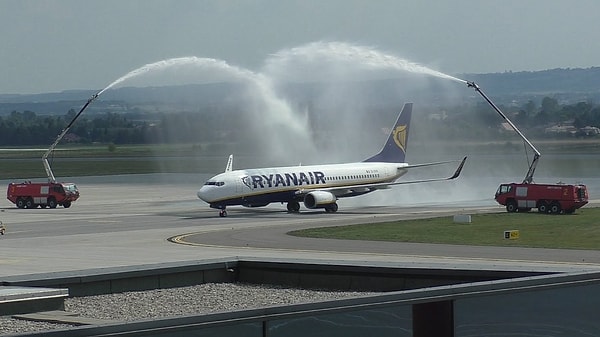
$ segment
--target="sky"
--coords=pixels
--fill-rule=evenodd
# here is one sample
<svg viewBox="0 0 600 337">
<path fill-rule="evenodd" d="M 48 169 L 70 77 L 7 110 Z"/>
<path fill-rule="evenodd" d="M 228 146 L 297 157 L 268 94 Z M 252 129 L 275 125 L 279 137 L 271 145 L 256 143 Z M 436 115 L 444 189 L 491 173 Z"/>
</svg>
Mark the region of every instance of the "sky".
<svg viewBox="0 0 600 337">
<path fill-rule="evenodd" d="M 598 41 L 600 0 L 514 0 L 492 1 L 455 0 L 451 1 L 425 0 L 119 0 L 0 0 L 0 94 L 26 94 L 82 89 L 101 89 L 129 72 L 146 64 L 166 59 L 192 56 L 217 59 L 242 68 L 259 69 L 270 55 L 288 49 L 320 41 L 336 41 L 370 47 L 448 74 L 532 71 L 559 68 L 586 68 L 600 65 L 600 45 Z"/>
</svg>

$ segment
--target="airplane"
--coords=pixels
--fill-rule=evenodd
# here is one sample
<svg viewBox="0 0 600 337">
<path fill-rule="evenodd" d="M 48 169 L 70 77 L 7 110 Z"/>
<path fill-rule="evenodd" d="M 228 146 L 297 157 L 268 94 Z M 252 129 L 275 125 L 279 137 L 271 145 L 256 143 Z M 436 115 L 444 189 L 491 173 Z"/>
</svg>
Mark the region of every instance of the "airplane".
<svg viewBox="0 0 600 337">
<path fill-rule="evenodd" d="M 288 213 L 299 213 L 301 201 L 307 209 L 324 209 L 328 214 L 338 211 L 337 199 L 362 195 L 381 189 L 388 189 L 392 186 L 397 185 L 452 180 L 459 176 L 468 157 L 463 158 L 452 176 L 448 177 L 408 181 L 397 181 L 397 179 L 406 173 L 409 169 L 457 162 L 456 160 L 412 165 L 404 162 L 405 158 L 409 127 L 413 103 L 405 103 L 384 146 L 379 153 L 361 162 L 337 164 L 264 168 L 233 170 L 233 155 L 229 156 L 225 171 L 209 179 L 197 192 L 197 196 L 211 207 L 220 210 L 219 217 L 227 217 L 226 207 L 236 205 L 248 207 L 262 207 L 274 202 L 287 203 Z"/>
</svg>

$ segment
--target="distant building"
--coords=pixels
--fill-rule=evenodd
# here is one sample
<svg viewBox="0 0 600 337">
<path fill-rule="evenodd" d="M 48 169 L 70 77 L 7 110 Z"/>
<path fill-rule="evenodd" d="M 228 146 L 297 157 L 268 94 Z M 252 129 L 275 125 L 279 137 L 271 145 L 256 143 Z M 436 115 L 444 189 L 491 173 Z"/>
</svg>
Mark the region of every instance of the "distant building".
<svg viewBox="0 0 600 337">
<path fill-rule="evenodd" d="M 550 127 L 549 127 L 544 130 L 546 134 L 560 134 L 564 135 L 569 134 L 576 134 L 578 130 L 575 126 L 571 125 L 555 125 Z"/>
<path fill-rule="evenodd" d="M 79 142 L 81 139 L 82 138 L 73 133 L 67 133 L 63 138 L 64 141 L 67 142 Z"/>
<path fill-rule="evenodd" d="M 591 126 L 586 126 L 582 128 L 580 128 L 580 132 L 586 136 L 593 136 L 600 135 L 600 128 Z"/>
<path fill-rule="evenodd" d="M 431 122 L 433 120 L 438 121 L 442 121 L 446 119 L 447 118 L 447 114 L 446 111 L 442 111 L 441 113 L 432 113 L 428 115 L 428 118 Z"/>
<path fill-rule="evenodd" d="M 507 122 L 502 122 L 504 123 L 500 123 L 501 129 L 501 131 L 508 132 L 513 132 L 514 130 L 512 126 Z"/>
</svg>

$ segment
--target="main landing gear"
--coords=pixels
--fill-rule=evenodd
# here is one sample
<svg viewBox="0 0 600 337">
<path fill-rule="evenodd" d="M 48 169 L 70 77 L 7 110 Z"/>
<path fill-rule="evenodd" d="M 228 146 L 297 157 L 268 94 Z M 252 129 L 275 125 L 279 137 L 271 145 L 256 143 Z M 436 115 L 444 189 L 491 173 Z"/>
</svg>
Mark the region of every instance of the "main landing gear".
<svg viewBox="0 0 600 337">
<path fill-rule="evenodd" d="M 300 209 L 300 203 L 296 201 L 291 201 L 287 203 L 287 209 L 289 213 L 299 213 Z M 327 213 L 333 213 L 337 212 L 338 208 L 338 207 L 337 203 L 331 203 L 333 204 L 329 204 L 324 207 L 323 207 Z"/>
<path fill-rule="evenodd" d="M 338 208 L 338 207 L 337 203 L 333 203 L 329 205 L 328 204 L 325 208 L 325 211 L 328 213 L 333 213 L 337 212 Z"/>
<path fill-rule="evenodd" d="M 300 209 L 300 205 L 299 202 L 295 201 L 291 201 L 287 203 L 287 208 L 288 212 L 293 213 L 299 213 Z"/>
</svg>

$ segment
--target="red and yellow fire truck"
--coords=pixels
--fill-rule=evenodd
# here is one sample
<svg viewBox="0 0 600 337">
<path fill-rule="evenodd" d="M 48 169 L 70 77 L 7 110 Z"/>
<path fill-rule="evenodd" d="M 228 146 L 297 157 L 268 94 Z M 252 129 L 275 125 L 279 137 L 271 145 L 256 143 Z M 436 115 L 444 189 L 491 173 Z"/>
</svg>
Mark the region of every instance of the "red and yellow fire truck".
<svg viewBox="0 0 600 337">
<path fill-rule="evenodd" d="M 557 214 L 564 213 L 569 214 L 588 203 L 588 194 L 586 186 L 582 184 L 573 185 L 561 184 L 527 184 L 511 183 L 500 185 L 495 195 L 495 199 L 500 205 L 505 205 L 508 212 L 525 212 L 529 211 L 533 208 L 537 208 L 539 212 Z"/>
<path fill-rule="evenodd" d="M 79 192 L 76 185 L 72 183 L 63 183 L 57 182 L 53 172 L 48 161 L 48 157 L 54 150 L 61 140 L 67 133 L 75 121 L 92 102 L 98 97 L 99 93 L 92 96 L 74 117 L 68 125 L 63 129 L 54 142 L 42 156 L 43 165 L 49 181 L 43 183 L 27 181 L 19 183 L 9 183 L 7 190 L 7 199 L 13 203 L 19 208 L 30 208 L 44 207 L 55 208 L 60 205 L 65 208 L 69 208 L 73 202 L 79 198 Z"/>
<path fill-rule="evenodd" d="M 79 192 L 76 185 L 72 183 L 39 183 L 26 181 L 21 183 L 9 183 L 7 191 L 7 198 L 19 208 L 37 208 L 38 206 L 44 208 L 55 208 L 60 205 L 66 208 L 70 208 L 72 202 L 76 201 L 79 197 Z"/>
<path fill-rule="evenodd" d="M 500 204 L 506 206 L 507 212 L 525 212 L 529 211 L 533 208 L 537 208 L 539 212 L 543 213 L 558 214 L 569 214 L 588 203 L 588 194 L 587 187 L 582 184 L 571 185 L 561 184 L 538 184 L 533 182 L 533 176 L 541 154 L 536 148 L 492 101 L 483 92 L 478 85 L 473 82 L 467 82 L 467 86 L 475 89 L 490 105 L 513 129 L 534 152 L 534 157 L 530 165 L 527 173 L 522 183 L 511 183 L 501 184 L 498 188 L 495 194 L 495 200 Z"/>
</svg>

